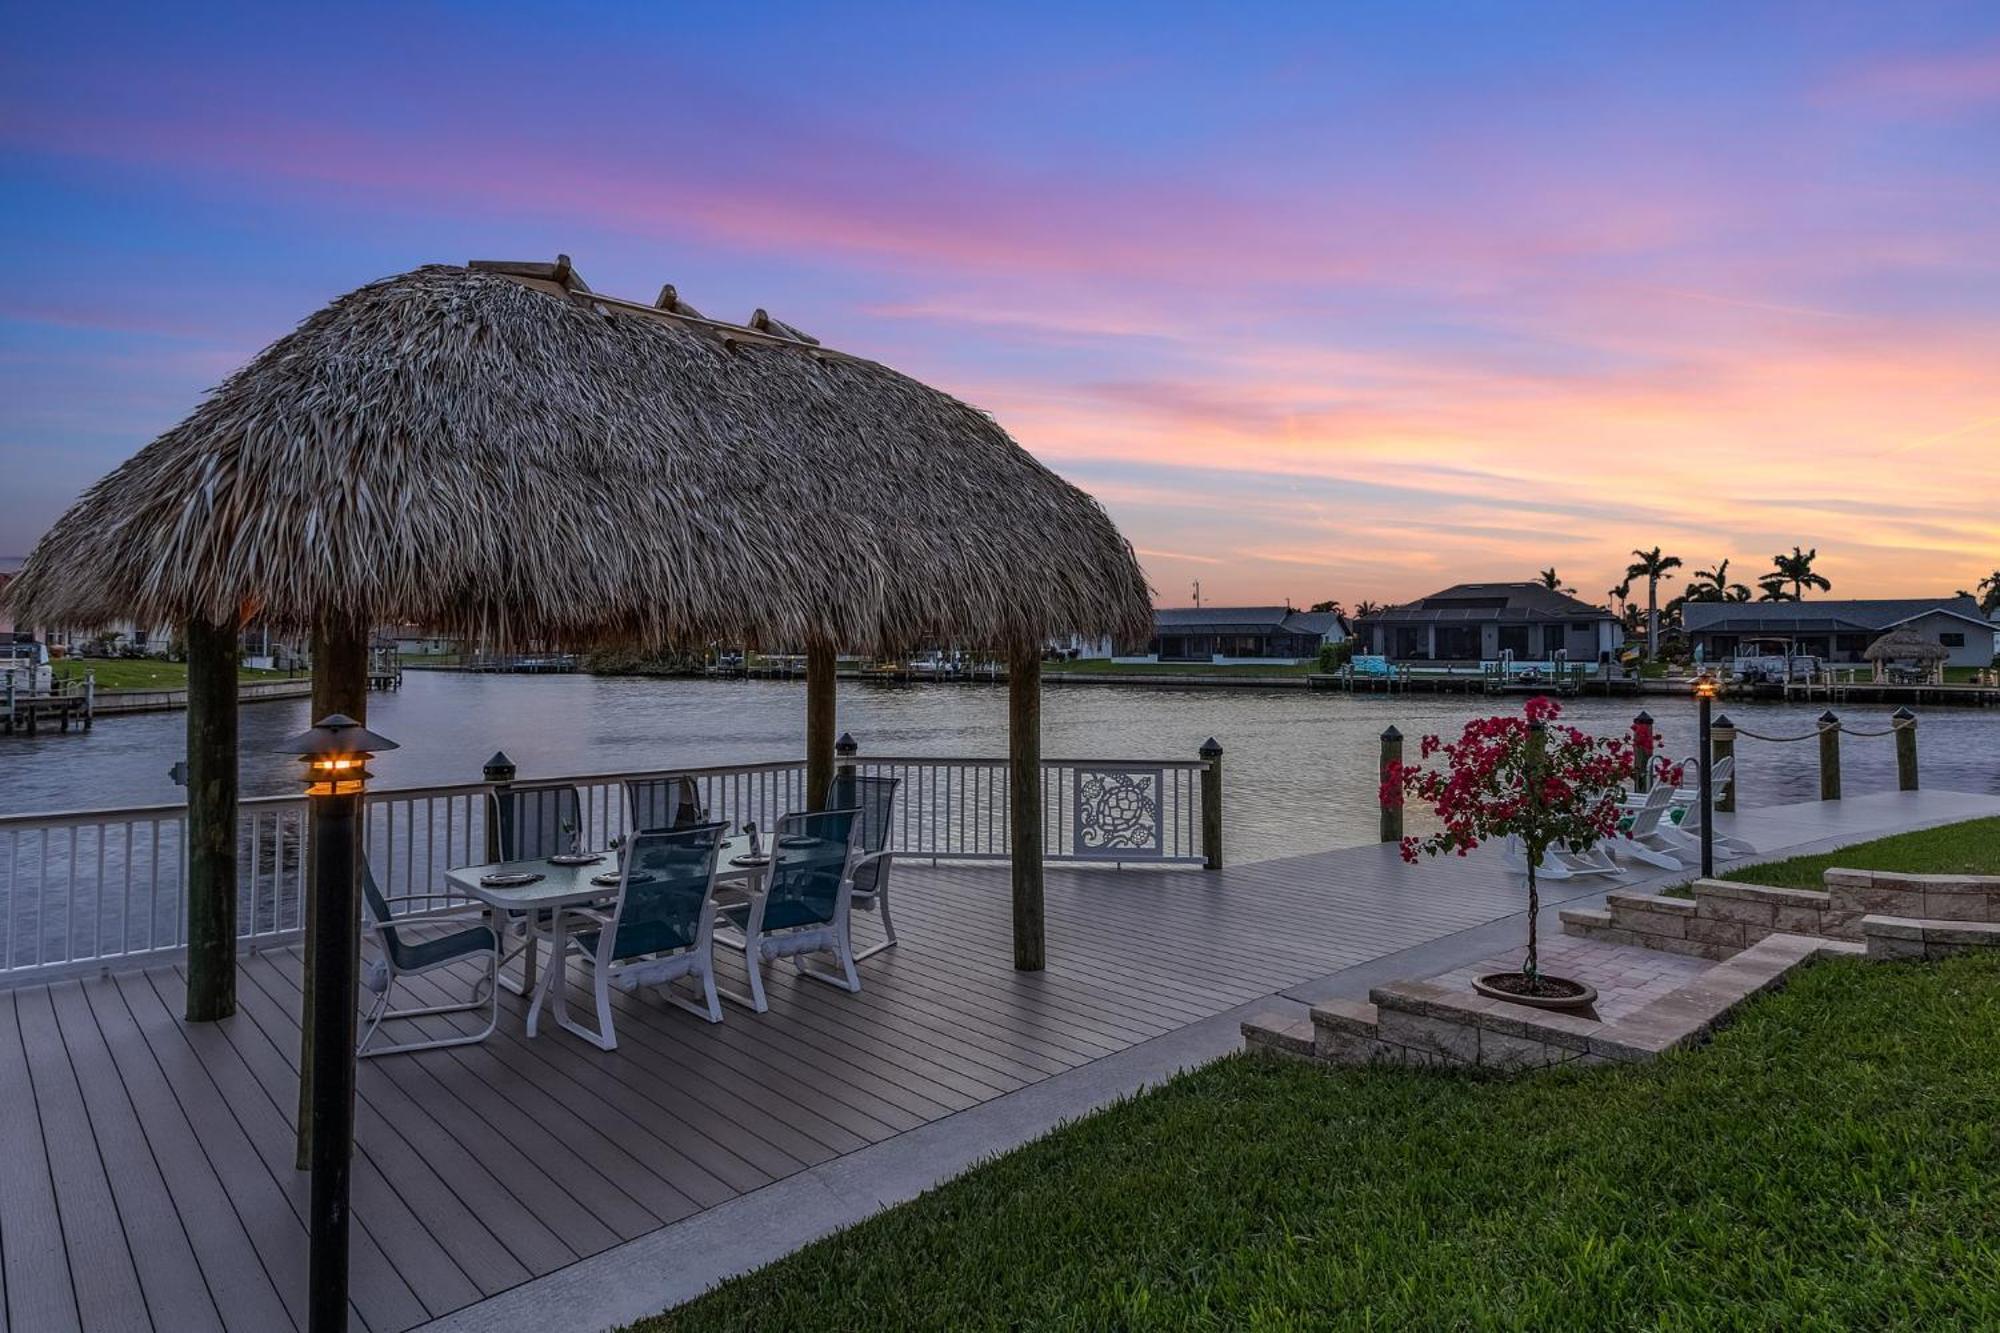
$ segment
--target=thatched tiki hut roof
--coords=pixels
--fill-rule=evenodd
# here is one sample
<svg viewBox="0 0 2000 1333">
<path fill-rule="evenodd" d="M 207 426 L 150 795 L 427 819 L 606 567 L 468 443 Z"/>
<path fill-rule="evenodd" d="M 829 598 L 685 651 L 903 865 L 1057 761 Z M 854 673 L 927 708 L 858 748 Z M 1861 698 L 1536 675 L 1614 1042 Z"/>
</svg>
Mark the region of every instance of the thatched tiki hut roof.
<svg viewBox="0 0 2000 1333">
<path fill-rule="evenodd" d="M 1872 662 L 1909 661 L 1928 663 L 1948 661 L 1952 653 L 1941 644 L 1925 638 L 1906 628 L 1892 630 L 1874 641 L 1865 651 L 1864 657 Z"/>
<path fill-rule="evenodd" d="M 740 327 L 703 318 L 668 288 L 651 307 L 592 294 L 565 261 L 428 267 L 370 284 L 336 300 L 235 373 L 195 411 L 97 484 L 44 536 L 8 593 L 18 619 L 79 627 L 119 619 L 232 622 L 247 609 L 277 627 L 308 628 L 330 616 L 417 623 L 502 640 L 733 642 L 893 650 L 930 638 L 999 645 L 1073 632 L 1145 635 L 1151 599 L 1131 549 L 1098 504 L 1036 461 L 983 412 L 887 367 L 821 346 L 761 312 Z"/>
<path fill-rule="evenodd" d="M 1034 699 L 1042 641 L 1067 632 L 1138 637 L 1150 632 L 1150 595 L 1131 548 L 1096 502 L 1037 462 L 985 413 L 889 368 L 826 347 L 760 310 L 743 326 L 704 318 L 667 286 L 651 306 L 591 293 L 565 257 L 552 264 L 429 265 L 341 296 L 254 358 L 182 421 L 99 482 L 53 525 L 6 592 L 18 620 L 80 628 L 126 617 L 186 626 L 190 648 L 189 809 L 190 1018 L 232 1011 L 236 884 L 235 631 L 245 616 L 315 635 L 315 711 L 364 718 L 367 626 L 405 621 L 502 642 L 697 644 L 717 640 L 808 651 L 808 791 L 816 801 L 833 769 L 834 650 L 894 650 L 928 638 L 1006 648 L 1014 660 L 1016 964 L 1041 966 L 1039 746 Z M 328 922 L 351 919 L 339 905 L 323 907 Z"/>
</svg>

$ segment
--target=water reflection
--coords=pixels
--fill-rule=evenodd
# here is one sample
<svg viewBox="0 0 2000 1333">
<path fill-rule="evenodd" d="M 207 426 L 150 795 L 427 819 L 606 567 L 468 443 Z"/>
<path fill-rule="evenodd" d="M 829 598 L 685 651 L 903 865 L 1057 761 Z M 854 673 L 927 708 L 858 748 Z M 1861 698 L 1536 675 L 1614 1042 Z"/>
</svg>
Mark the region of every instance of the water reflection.
<svg viewBox="0 0 2000 1333">
<path fill-rule="evenodd" d="M 1363 843 L 1375 836 L 1375 737 L 1392 722 L 1412 739 L 1427 731 L 1453 733 L 1470 715 L 1518 707 L 1520 701 L 1446 696 L 1355 697 L 1292 690 L 1199 691 L 1072 685 L 1046 691 L 1044 753 L 1052 758 L 1192 757 L 1209 735 L 1225 746 L 1228 846 L 1236 860 Z M 524 778 L 784 758 L 799 753 L 804 724 L 804 689 L 797 682 L 637 680 L 571 676 L 513 677 L 411 672 L 401 692 L 371 697 L 370 726 L 402 744 L 373 765 L 383 786 L 471 782 L 494 749 L 506 749 Z M 170 713 L 103 719 L 92 733 L 0 739 L 0 814 L 179 801 L 167 770 L 184 754 L 184 716 Z M 838 722 L 871 754 L 995 756 L 1005 754 L 1005 691 L 984 686 L 841 684 Z M 2000 794 L 2000 713 L 1938 710 L 1925 715 L 1920 733 L 1924 783 L 1931 787 Z M 246 706 L 242 721 L 245 794 L 291 791 L 295 762 L 272 747 L 309 724 L 305 700 Z M 1818 794 L 1814 745 L 1776 745 L 1745 739 L 1738 747 L 1744 805 L 1809 799 Z M 1624 729 L 1642 705 L 1656 717 L 1666 754 L 1691 754 L 1696 730 L 1691 699 L 1661 698 L 1572 701 L 1567 718 L 1596 732 Z M 1846 787 L 1852 793 L 1891 789 L 1896 781 L 1890 740 L 1851 738 L 1842 752 Z M 1809 733 L 1820 707 L 1731 704 L 1727 708 L 1746 727 L 1780 736 Z M 1882 729 L 1889 710 L 1877 706 L 1843 711 L 1850 726 Z"/>
</svg>

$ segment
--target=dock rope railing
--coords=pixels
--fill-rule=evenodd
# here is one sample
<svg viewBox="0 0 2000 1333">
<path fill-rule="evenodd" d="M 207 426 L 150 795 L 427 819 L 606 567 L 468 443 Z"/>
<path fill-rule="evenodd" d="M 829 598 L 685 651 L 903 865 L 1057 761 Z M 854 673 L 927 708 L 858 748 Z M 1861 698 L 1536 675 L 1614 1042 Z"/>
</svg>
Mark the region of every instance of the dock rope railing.
<svg viewBox="0 0 2000 1333">
<path fill-rule="evenodd" d="M 1886 728 L 1851 728 L 1830 709 L 1818 717 L 1812 730 L 1792 735 L 1771 734 L 1738 726 L 1726 715 L 1716 716 L 1711 726 L 1712 763 L 1734 759 L 1736 740 L 1746 738 L 1779 745 L 1818 741 L 1819 750 L 1819 795 L 1822 800 L 1842 799 L 1841 740 L 1843 736 L 1871 739 L 1894 737 L 1899 791 L 1919 790 L 1917 737 L 1919 717 L 1905 706 L 1892 715 Z M 1644 710 L 1635 716 L 1629 729 L 1635 758 L 1635 786 L 1642 791 L 1651 783 L 1651 762 L 1657 742 L 1654 719 Z M 1385 842 L 1399 841 L 1403 831 L 1403 813 L 1399 799 L 1383 780 L 1379 839 Z M 1378 776 L 1385 780 L 1391 765 L 1402 762 L 1403 735 L 1392 725 L 1381 734 Z M 1714 808 L 1719 814 L 1735 812 L 1737 781 L 1733 772 L 1715 791 Z"/>
</svg>

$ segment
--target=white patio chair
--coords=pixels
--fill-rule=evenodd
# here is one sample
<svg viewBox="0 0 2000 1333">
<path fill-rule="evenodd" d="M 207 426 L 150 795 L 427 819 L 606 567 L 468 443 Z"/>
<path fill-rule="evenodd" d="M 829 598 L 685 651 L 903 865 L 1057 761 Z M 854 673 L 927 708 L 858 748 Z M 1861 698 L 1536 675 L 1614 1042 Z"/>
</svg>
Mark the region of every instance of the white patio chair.
<svg viewBox="0 0 2000 1333">
<path fill-rule="evenodd" d="M 1621 875 L 1626 872 L 1601 845 L 1580 853 L 1553 846 L 1544 849 L 1542 864 L 1536 869 L 1537 880 L 1561 880 L 1590 875 Z M 1503 863 L 1511 872 L 1525 875 L 1528 869 L 1525 846 L 1517 835 L 1509 835 L 1503 847 Z"/>
<path fill-rule="evenodd" d="M 497 1026 L 498 1000 L 499 941 L 487 923 L 469 924 L 466 915 L 435 914 L 418 918 L 422 925 L 460 925 L 455 932 L 415 941 L 404 936 L 407 925 L 394 924 L 392 904 L 415 901 L 436 902 L 440 894 L 383 896 L 368 864 L 363 865 L 363 886 L 368 932 L 380 954 L 361 968 L 361 984 L 377 996 L 364 1018 L 356 1057 L 369 1058 L 402 1052 L 443 1048 L 483 1041 Z M 474 984 L 470 1002 L 399 1010 L 388 1008 L 396 982 L 401 977 L 418 975 L 474 958 L 483 959 L 485 968 Z M 373 1044 L 383 1022 L 465 1012 L 482 1008 L 489 1010 L 485 1027 L 473 1034 L 384 1045 Z"/>
<path fill-rule="evenodd" d="M 1672 811 L 1669 819 L 1662 823 L 1662 835 L 1672 846 L 1673 851 L 1686 866 L 1698 865 L 1700 861 L 1701 827 L 1704 815 L 1701 804 L 1697 801 L 1683 810 Z M 1731 859 L 1755 854 L 1754 845 L 1716 830 L 1712 837 L 1712 848 L 1717 855 Z"/>
<path fill-rule="evenodd" d="M 724 988 L 723 997 L 762 1013 L 769 1009 L 761 970 L 766 961 L 789 956 L 800 974 L 852 992 L 861 990 L 850 933 L 854 862 L 858 853 L 860 810 L 850 808 L 784 816 L 778 823 L 773 842 L 773 859 L 760 886 L 747 903 L 722 906 L 717 912 L 716 937 L 720 943 L 743 950 L 750 988 L 747 996 Z M 806 961 L 815 953 L 830 953 L 839 970 L 834 973 Z"/>
<path fill-rule="evenodd" d="M 855 953 L 855 961 L 862 961 L 896 945 L 897 939 L 889 905 L 889 883 L 896 855 L 887 848 L 901 778 L 837 773 L 828 790 L 825 809 L 859 809 L 858 853 L 851 869 L 851 909 L 878 913 L 886 939 Z"/>
<path fill-rule="evenodd" d="M 1678 855 L 1682 840 L 1666 817 L 1674 799 L 1675 788 L 1659 783 L 1645 794 L 1640 804 L 1620 820 L 1617 837 L 1610 846 L 1617 855 L 1634 859 L 1664 869 L 1680 869 L 1683 864 Z"/>
<path fill-rule="evenodd" d="M 529 1037 L 536 1035 L 540 1013 L 546 1002 L 558 1026 L 607 1051 L 617 1048 L 610 988 L 657 987 L 663 999 L 712 1023 L 723 1019 L 714 976 L 712 894 L 717 855 L 726 825 L 716 822 L 685 829 L 635 832 L 625 847 L 617 898 L 613 909 L 566 908 L 557 913 L 551 957 L 531 1003 L 526 1026 Z M 573 955 L 590 969 L 596 1024 L 594 1030 L 571 1017 L 568 1006 L 568 962 Z M 676 992 L 672 984 L 685 978 L 699 983 L 700 1004 Z"/>
</svg>

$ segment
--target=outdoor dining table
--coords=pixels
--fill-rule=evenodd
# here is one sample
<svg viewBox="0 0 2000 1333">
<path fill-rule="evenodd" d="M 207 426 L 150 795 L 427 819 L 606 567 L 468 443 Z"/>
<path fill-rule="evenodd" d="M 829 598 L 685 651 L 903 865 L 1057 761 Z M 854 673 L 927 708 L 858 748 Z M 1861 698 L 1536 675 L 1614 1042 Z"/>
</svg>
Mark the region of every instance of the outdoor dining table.
<svg viewBox="0 0 2000 1333">
<path fill-rule="evenodd" d="M 496 938 L 505 939 L 504 925 L 509 914 L 521 914 L 528 923 L 527 939 L 521 950 L 522 970 L 519 982 L 502 974 L 499 983 L 515 994 L 530 995 L 537 981 L 537 950 L 543 936 L 537 924 L 561 908 L 610 904 L 617 896 L 616 885 L 593 884 L 592 878 L 619 869 L 618 853 L 606 850 L 597 861 L 581 865 L 559 864 L 545 858 L 457 867 L 446 871 L 446 882 L 454 892 L 483 903 Z M 737 833 L 719 844 L 715 884 L 719 896 L 735 900 L 755 892 L 765 867 L 732 865 L 732 859 L 751 853 L 750 837 Z M 481 882 L 490 875 L 533 873 L 541 877 L 527 884 L 489 885 Z"/>
</svg>

